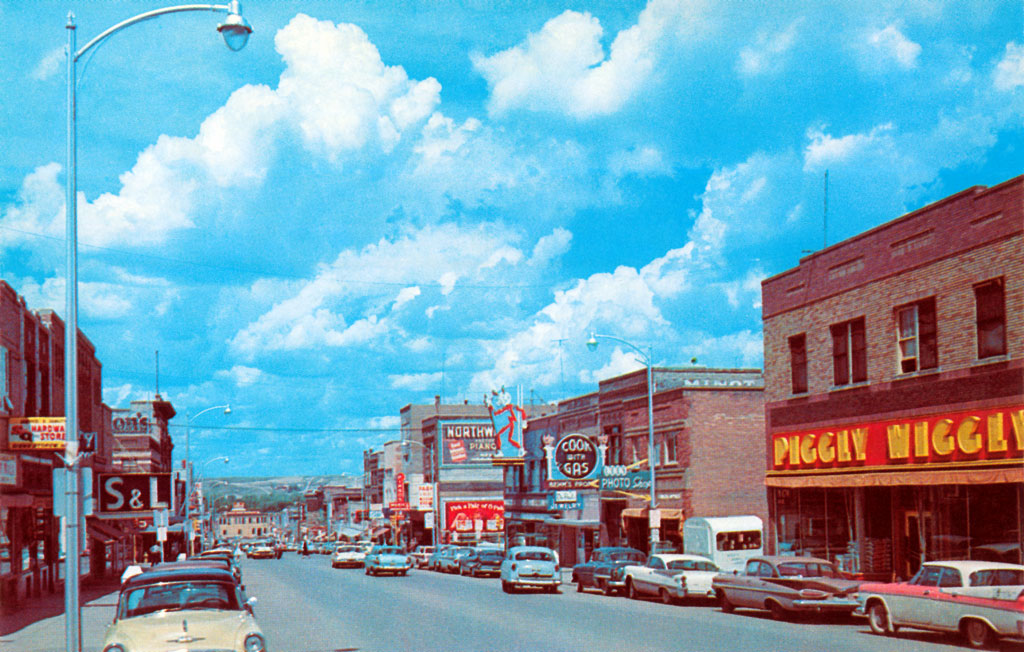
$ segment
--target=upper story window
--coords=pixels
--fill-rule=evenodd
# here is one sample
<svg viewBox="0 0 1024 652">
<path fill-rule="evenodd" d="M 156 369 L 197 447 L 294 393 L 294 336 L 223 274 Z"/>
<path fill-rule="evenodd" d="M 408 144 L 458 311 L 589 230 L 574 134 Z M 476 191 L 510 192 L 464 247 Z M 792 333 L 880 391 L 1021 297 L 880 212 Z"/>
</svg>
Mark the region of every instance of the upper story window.
<svg viewBox="0 0 1024 652">
<path fill-rule="evenodd" d="M 978 285 L 974 287 L 976 306 L 976 324 L 979 359 L 995 356 L 1005 355 L 1007 351 L 1006 338 L 1004 284 L 1002 277 Z"/>
<path fill-rule="evenodd" d="M 9 373 L 9 355 L 6 347 L 0 346 L 0 411 L 9 411 L 13 409 L 10 398 L 10 386 L 8 381 Z"/>
<path fill-rule="evenodd" d="M 852 383 L 863 382 L 867 380 L 867 360 L 864 317 L 830 326 L 833 348 L 834 386 L 840 386 Z"/>
<path fill-rule="evenodd" d="M 802 333 L 789 337 L 789 343 L 791 371 L 792 394 L 803 393 L 808 392 L 807 358 L 806 341 L 806 335 Z"/>
<path fill-rule="evenodd" d="M 897 338 L 900 373 L 909 373 L 937 367 L 938 363 L 936 330 L 936 320 L 935 299 L 931 297 L 897 309 Z"/>
<path fill-rule="evenodd" d="M 676 439 L 675 432 L 662 435 L 659 445 L 659 455 L 661 465 L 669 465 L 677 463 Z"/>
</svg>

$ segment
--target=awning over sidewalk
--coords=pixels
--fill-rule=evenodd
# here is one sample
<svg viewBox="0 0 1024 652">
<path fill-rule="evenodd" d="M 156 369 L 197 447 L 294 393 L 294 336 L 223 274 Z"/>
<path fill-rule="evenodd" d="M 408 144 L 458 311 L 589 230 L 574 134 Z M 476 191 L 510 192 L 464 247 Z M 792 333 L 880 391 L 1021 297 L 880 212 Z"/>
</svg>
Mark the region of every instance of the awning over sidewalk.
<svg viewBox="0 0 1024 652">
<path fill-rule="evenodd" d="M 107 543 L 125 538 L 126 534 L 117 528 L 97 520 L 87 520 L 87 532 L 91 538 Z"/>
</svg>

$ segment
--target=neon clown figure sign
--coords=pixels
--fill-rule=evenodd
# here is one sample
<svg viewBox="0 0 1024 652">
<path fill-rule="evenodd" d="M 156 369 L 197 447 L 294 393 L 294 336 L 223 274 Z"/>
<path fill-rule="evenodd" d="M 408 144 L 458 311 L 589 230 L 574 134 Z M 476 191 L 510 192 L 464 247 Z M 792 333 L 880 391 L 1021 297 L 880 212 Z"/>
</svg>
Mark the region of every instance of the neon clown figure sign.
<svg viewBox="0 0 1024 652">
<path fill-rule="evenodd" d="M 520 407 L 512 402 L 512 398 L 502 386 L 501 391 L 492 391 L 491 396 L 485 396 L 484 401 L 488 408 L 494 428 L 495 443 L 498 451 L 497 458 L 521 458 L 525 457 L 524 431 L 527 427 L 527 420 L 525 411 Z"/>
</svg>

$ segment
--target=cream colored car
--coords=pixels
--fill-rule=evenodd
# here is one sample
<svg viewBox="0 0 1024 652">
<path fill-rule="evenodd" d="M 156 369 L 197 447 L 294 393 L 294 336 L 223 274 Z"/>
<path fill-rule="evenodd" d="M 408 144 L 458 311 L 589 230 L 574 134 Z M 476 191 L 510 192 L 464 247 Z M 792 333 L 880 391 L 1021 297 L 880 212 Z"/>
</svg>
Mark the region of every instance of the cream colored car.
<svg viewBox="0 0 1024 652">
<path fill-rule="evenodd" d="M 253 614 L 254 597 L 246 601 L 231 572 L 219 569 L 184 567 L 147 571 L 129 578 L 122 586 L 114 622 L 107 628 L 102 652 L 169 652 L 188 649 L 221 650 L 239 652 L 266 652 L 266 640 Z"/>
</svg>

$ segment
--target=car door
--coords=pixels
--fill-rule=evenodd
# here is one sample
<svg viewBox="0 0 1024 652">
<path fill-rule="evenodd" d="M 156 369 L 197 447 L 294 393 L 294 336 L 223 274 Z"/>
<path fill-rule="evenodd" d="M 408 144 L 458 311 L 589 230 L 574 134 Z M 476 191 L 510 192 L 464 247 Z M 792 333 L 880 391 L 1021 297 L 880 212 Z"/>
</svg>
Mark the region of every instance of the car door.
<svg viewBox="0 0 1024 652">
<path fill-rule="evenodd" d="M 592 585 L 594 582 L 594 568 L 603 561 L 603 552 L 598 550 L 594 550 L 589 561 L 580 565 L 577 569 L 577 577 L 578 581 L 585 585 Z"/>
<path fill-rule="evenodd" d="M 893 600 L 894 604 L 891 608 L 897 621 L 907 625 L 920 626 L 929 626 L 935 610 L 933 603 L 939 596 L 939 583 L 944 569 L 937 565 L 927 564 L 922 566 L 902 592 Z"/>
<path fill-rule="evenodd" d="M 659 572 L 666 570 L 666 564 L 662 558 L 658 556 L 651 556 L 638 574 L 636 584 L 639 591 L 650 594 L 658 594 L 658 586 Z"/>
</svg>

